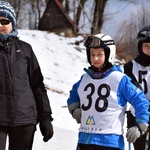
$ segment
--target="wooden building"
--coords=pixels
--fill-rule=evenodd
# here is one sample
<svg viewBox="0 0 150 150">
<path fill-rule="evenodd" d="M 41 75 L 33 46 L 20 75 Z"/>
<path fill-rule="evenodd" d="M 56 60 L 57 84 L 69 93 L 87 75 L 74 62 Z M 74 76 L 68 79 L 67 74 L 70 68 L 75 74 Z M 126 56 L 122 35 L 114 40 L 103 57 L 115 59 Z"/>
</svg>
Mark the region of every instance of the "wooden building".
<svg viewBox="0 0 150 150">
<path fill-rule="evenodd" d="M 53 32 L 57 32 L 57 33 L 61 32 L 70 31 L 74 31 L 75 27 L 75 25 L 73 21 L 70 17 L 66 14 L 61 2 L 58 0 L 49 0 L 49 1 L 46 8 L 44 13 L 42 17 L 39 22 L 38 29 L 40 30 L 44 30 Z"/>
</svg>

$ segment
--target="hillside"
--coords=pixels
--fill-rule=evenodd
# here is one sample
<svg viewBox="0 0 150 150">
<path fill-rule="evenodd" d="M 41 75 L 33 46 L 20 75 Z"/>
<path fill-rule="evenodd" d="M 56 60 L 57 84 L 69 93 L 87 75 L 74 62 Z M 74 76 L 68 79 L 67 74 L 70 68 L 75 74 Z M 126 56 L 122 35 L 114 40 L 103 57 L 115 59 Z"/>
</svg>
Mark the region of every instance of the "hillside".
<svg viewBox="0 0 150 150">
<path fill-rule="evenodd" d="M 52 109 L 54 121 L 53 120 L 54 130 L 55 133 L 53 138 L 49 142 L 45 143 L 42 141 L 42 137 L 39 129 L 37 125 L 37 131 L 35 135 L 34 145 L 33 146 L 33 150 L 75 150 L 78 135 L 78 130 L 79 126 L 69 113 L 67 106 L 67 99 L 69 94 L 70 88 L 71 90 L 73 84 L 80 79 L 80 77 L 83 73 L 83 68 L 89 66 L 86 59 L 85 48 L 83 47 L 83 43 L 80 45 L 74 45 L 75 41 L 83 40 L 83 37 L 81 36 L 74 38 L 68 38 L 54 34 L 54 33 L 45 32 L 33 30 L 19 30 L 19 35 L 20 39 L 26 41 L 31 44 L 39 62 L 44 78 L 44 82 L 48 89 L 47 91 Z M 126 141 L 126 150 L 128 150 L 128 144 Z M 117 64 L 121 60 L 116 59 Z M 125 130 L 126 132 L 126 127 Z"/>
</svg>

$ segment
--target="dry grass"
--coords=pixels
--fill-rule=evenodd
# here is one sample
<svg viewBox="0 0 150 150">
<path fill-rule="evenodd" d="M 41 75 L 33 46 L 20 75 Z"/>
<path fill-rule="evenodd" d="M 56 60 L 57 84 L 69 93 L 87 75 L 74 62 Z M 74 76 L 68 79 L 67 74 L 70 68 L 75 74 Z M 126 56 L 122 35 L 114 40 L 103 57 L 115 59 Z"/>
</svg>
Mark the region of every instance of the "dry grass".
<svg viewBox="0 0 150 150">
<path fill-rule="evenodd" d="M 117 55 L 122 58 L 127 62 L 131 60 L 136 57 L 138 52 L 137 45 L 137 34 L 140 29 L 144 26 L 146 25 L 150 25 L 150 19 L 147 17 L 149 13 L 150 15 L 150 10 L 145 8 L 142 4 L 140 7 L 140 9 L 137 9 L 137 12 L 132 13 L 128 19 L 129 20 L 125 20 L 119 24 L 117 31 L 116 37 L 114 39 L 116 44 L 117 50 Z"/>
</svg>

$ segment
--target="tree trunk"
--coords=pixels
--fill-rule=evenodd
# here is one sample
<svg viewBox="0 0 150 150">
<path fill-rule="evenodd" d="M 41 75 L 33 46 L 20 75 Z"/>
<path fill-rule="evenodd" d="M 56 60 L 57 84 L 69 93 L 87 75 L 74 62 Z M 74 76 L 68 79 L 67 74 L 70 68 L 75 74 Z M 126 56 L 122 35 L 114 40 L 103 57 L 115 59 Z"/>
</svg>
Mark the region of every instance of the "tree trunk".
<svg viewBox="0 0 150 150">
<path fill-rule="evenodd" d="M 37 6 L 38 16 L 37 21 L 38 19 L 38 23 L 41 17 L 41 11 L 40 7 L 39 0 L 37 0 Z"/>
<path fill-rule="evenodd" d="M 15 1 L 10 1 L 10 3 L 13 7 L 15 11 L 16 15 L 16 22 L 18 20 L 20 12 L 21 4 L 21 0 L 13 0 Z"/>
<path fill-rule="evenodd" d="M 69 14 L 70 8 L 69 4 L 69 0 L 65 0 L 65 10 L 67 14 Z"/>
<path fill-rule="evenodd" d="M 103 15 L 105 7 L 107 0 L 95 0 L 95 8 L 94 13 L 92 26 L 91 30 L 91 34 L 95 34 L 99 33 L 103 24 Z"/>
<path fill-rule="evenodd" d="M 78 27 L 81 14 L 82 10 L 84 7 L 84 5 L 87 0 L 80 0 L 80 1 L 79 5 L 77 9 L 76 20 L 76 26 Z"/>
</svg>

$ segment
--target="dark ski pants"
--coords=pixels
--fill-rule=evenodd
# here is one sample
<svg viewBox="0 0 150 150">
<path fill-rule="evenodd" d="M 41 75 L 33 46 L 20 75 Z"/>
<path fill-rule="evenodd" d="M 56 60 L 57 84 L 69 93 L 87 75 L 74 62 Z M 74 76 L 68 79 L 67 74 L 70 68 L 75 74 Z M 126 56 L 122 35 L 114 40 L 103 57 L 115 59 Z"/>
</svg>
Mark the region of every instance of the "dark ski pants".
<svg viewBox="0 0 150 150">
<path fill-rule="evenodd" d="M 121 150 L 117 148 L 105 147 L 96 145 L 88 144 L 78 144 L 78 146 L 77 150 Z"/>
<path fill-rule="evenodd" d="M 134 147 L 134 150 L 145 150 L 146 136 L 146 134 L 137 139 L 135 143 L 133 143 Z M 127 113 L 127 126 L 128 130 L 130 127 L 137 126 L 135 119 L 135 118 L 130 111 L 125 112 Z M 150 140 L 148 140 L 148 150 L 150 150 Z M 149 123 L 149 128 L 150 126 L 150 121 Z"/>
<path fill-rule="evenodd" d="M 145 141 L 146 137 L 145 135 L 141 137 L 142 138 L 137 139 L 135 143 L 133 143 L 134 147 L 134 150 L 145 150 L 145 143 L 146 139 Z M 150 141 L 149 139 L 148 143 L 149 147 L 148 145 L 148 150 L 150 150 Z"/>
<path fill-rule="evenodd" d="M 0 150 L 5 150 L 6 146 L 6 140 L 8 135 L 8 139 L 9 145 L 8 143 L 9 150 L 32 150 L 32 146 L 34 137 L 34 134 L 36 130 L 36 126 L 34 125 L 23 125 L 25 126 L 9 127 L 0 126 Z"/>
</svg>

